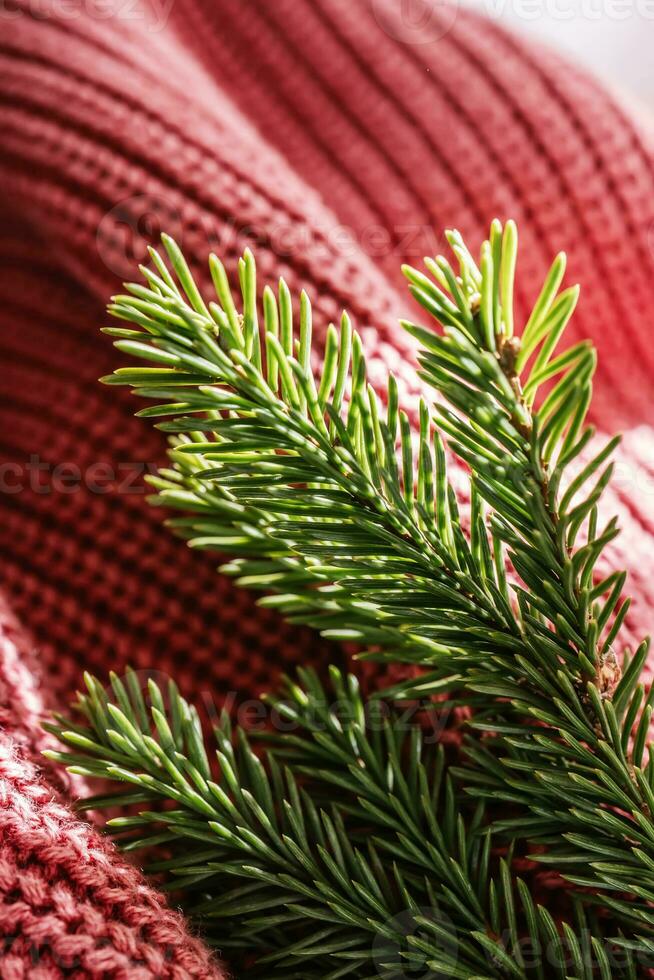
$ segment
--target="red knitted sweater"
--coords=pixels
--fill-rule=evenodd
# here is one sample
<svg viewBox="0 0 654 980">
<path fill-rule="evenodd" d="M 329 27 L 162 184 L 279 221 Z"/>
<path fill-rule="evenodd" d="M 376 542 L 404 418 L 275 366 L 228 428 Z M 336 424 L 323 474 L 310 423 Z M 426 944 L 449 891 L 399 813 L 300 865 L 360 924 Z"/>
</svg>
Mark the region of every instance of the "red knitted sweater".
<svg viewBox="0 0 654 980">
<path fill-rule="evenodd" d="M 599 427 L 626 430 L 610 506 L 625 529 L 609 560 L 630 569 L 634 600 L 627 633 L 644 633 L 654 586 L 653 346 L 648 339 L 654 319 L 654 157 L 646 138 L 624 110 L 587 76 L 468 13 L 437 6 L 406 22 L 395 0 L 151 0 L 148 8 L 126 0 L 95 6 L 93 0 L 7 0 L 0 8 L 0 349 L 0 594 L 0 974 L 3 978 L 108 977 L 221 977 L 221 968 L 153 889 L 66 806 L 69 789 L 41 765 L 39 720 L 52 705 L 66 703 L 86 667 L 101 674 L 129 663 L 174 675 L 188 695 L 207 689 L 244 695 L 269 687 L 281 666 L 342 656 L 308 631 L 289 627 L 215 574 L 215 559 L 190 552 L 165 532 L 145 501 L 140 466 L 162 460 L 163 443 L 147 426 L 132 417 L 130 398 L 95 381 L 115 365 L 115 352 L 98 331 L 104 301 L 143 256 L 143 243 L 160 228 L 170 231 L 197 264 L 214 248 L 232 269 L 243 246 L 254 241 L 262 279 L 284 275 L 295 291 L 305 286 L 315 301 L 318 331 L 346 305 L 355 318 L 380 379 L 390 364 L 409 379 L 411 354 L 395 323 L 408 306 L 398 266 L 441 248 L 440 230 L 453 225 L 477 243 L 493 216 L 517 218 L 522 236 L 518 304 L 524 311 L 554 251 L 568 250 L 572 277 L 585 287 L 573 334 L 593 337 L 601 352 L 594 415 Z"/>
</svg>

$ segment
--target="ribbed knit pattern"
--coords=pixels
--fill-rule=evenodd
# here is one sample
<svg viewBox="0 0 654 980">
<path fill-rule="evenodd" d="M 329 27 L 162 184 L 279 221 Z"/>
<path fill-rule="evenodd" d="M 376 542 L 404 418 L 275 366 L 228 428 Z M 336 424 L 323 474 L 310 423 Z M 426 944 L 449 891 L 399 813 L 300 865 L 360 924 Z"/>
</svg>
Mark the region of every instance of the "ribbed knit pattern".
<svg viewBox="0 0 654 980">
<path fill-rule="evenodd" d="M 345 305 L 362 331 L 374 378 L 383 385 L 389 366 L 400 376 L 405 406 L 415 412 L 412 346 L 395 324 L 410 308 L 398 267 L 443 247 L 442 228 L 456 225 L 477 246 L 493 216 L 516 218 L 521 231 L 518 312 L 524 314 L 555 251 L 564 247 L 570 255 L 570 279 L 584 285 L 570 340 L 591 336 L 601 352 L 593 417 L 602 431 L 627 430 L 607 513 L 619 513 L 624 532 L 609 556 L 612 565 L 629 567 L 634 603 L 627 626 L 630 641 L 647 630 L 654 568 L 654 404 L 650 396 L 654 367 L 654 165 L 649 139 L 597 84 L 550 53 L 528 47 L 489 22 L 436 5 L 420 32 L 401 22 L 397 0 L 175 0 L 162 22 L 162 7 L 122 5 L 114 18 L 85 1 L 71 17 L 68 7 L 14 0 L 0 15 L 0 378 L 0 549 L 0 723 L 0 925 L 3 977 L 220 977 L 221 970 L 141 877 L 64 805 L 71 788 L 47 769 L 39 773 L 40 717 L 52 706 L 65 704 L 85 667 L 103 675 L 128 663 L 176 677 L 186 694 L 251 695 L 271 685 L 280 667 L 342 659 L 342 651 L 256 607 L 253 597 L 215 575 L 215 558 L 191 552 L 161 528 L 161 516 L 146 505 L 138 466 L 162 462 L 164 443 L 145 423 L 133 419 L 134 401 L 95 380 L 115 366 L 115 352 L 99 332 L 104 301 L 133 270 L 151 226 L 173 232 L 206 284 L 202 263 L 214 248 L 232 271 L 244 244 L 254 243 L 262 280 L 284 275 L 295 292 L 306 287 L 314 301 L 317 336 Z"/>
<path fill-rule="evenodd" d="M 135 869 L 124 863 L 91 826 L 76 818 L 64 803 L 65 775 L 55 769 L 39 775 L 28 756 L 37 757 L 49 742 L 39 723 L 45 707 L 34 682 L 29 646 L 4 602 L 0 602 L 0 718 L 3 730 L 0 739 L 0 976 L 5 980 L 49 980 L 56 977 L 114 977 L 123 980 L 145 980 L 152 977 L 180 980 L 223 976 L 198 938 L 189 936 L 181 915 L 170 910 L 157 892 L 147 885 Z"/>
</svg>

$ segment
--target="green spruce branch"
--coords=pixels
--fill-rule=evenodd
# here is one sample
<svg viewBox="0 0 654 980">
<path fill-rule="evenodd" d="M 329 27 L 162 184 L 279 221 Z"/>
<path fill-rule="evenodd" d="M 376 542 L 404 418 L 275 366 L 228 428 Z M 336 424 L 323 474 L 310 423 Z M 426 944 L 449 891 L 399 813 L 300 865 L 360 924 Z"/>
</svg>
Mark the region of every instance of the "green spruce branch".
<svg viewBox="0 0 654 980">
<path fill-rule="evenodd" d="M 50 727 L 68 751 L 45 753 L 79 775 L 124 783 L 125 792 L 85 799 L 83 808 L 97 810 L 130 806 L 137 813 L 108 819 L 107 828 L 128 852 L 167 848 L 173 857 L 149 863 L 148 872 L 167 876 L 168 888 L 183 895 L 186 911 L 201 925 L 205 936 L 236 960 L 258 954 L 247 975 L 324 980 L 346 977 L 399 979 L 412 976 L 463 978 L 637 977 L 638 958 L 606 935 L 606 924 L 576 903 L 573 923 L 559 928 L 549 912 L 532 899 L 527 884 L 512 871 L 510 852 L 499 857 L 482 806 L 461 813 L 442 751 L 418 724 L 407 725 L 404 712 L 380 711 L 380 701 L 364 703 L 356 679 L 332 669 L 330 689 L 324 689 L 314 672 L 300 671 L 300 685 L 288 680 L 271 704 L 285 721 L 285 734 L 267 733 L 263 751 L 254 751 L 245 731 L 233 732 L 226 712 L 215 731 L 215 761 L 209 756 L 197 711 L 181 698 L 173 682 L 165 693 L 151 680 L 143 693 L 138 676 L 129 670 L 124 683 L 114 675 L 108 691 L 89 675 L 77 705 L 84 723 L 75 725 L 63 717 Z"/>
<path fill-rule="evenodd" d="M 345 314 L 338 329 L 329 327 L 321 372 L 312 370 L 311 305 L 303 293 L 297 313 L 283 280 L 276 294 L 267 286 L 259 308 L 254 259 L 248 251 L 239 264 L 241 309 L 235 303 L 221 262 L 209 259 L 216 299 L 203 299 L 177 246 L 164 237 L 169 266 L 154 250 L 144 280 L 113 300 L 109 311 L 130 326 L 109 329 L 121 351 L 156 366 L 121 368 L 105 382 L 133 386 L 135 393 L 158 403 L 139 415 L 172 418 L 158 426 L 173 435 L 171 466 L 152 479 L 157 503 L 183 512 L 169 523 L 192 545 L 233 555 L 223 571 L 267 595 L 261 601 L 331 637 L 359 641 L 369 658 L 421 668 L 382 697 L 427 699 L 437 694 L 474 707 L 464 762 L 451 771 L 470 796 L 492 808 L 489 818 L 474 817 L 468 833 L 481 841 L 489 819 L 498 838 L 525 839 L 537 846 L 533 856 L 564 874 L 591 915 L 594 904 L 610 910 L 616 942 L 642 956 L 651 953 L 654 927 L 654 769 L 647 741 L 653 698 L 639 680 L 647 654 L 646 642 L 621 665 L 613 649 L 629 603 L 621 598 L 626 574 L 618 571 L 599 581 L 595 571 L 605 546 L 618 534 L 615 519 L 600 527 L 598 505 L 610 477 L 614 440 L 597 451 L 586 423 L 596 354 L 587 342 L 558 352 L 558 344 L 577 303 L 577 288 L 561 290 L 565 259 L 558 255 L 523 330 L 514 329 L 513 293 L 517 248 L 516 226 L 494 222 L 477 264 L 457 233 L 448 236 L 456 261 L 426 260 L 427 274 L 405 268 L 413 297 L 442 325 L 442 332 L 404 323 L 420 345 L 420 376 L 449 404 L 420 402 L 416 445 L 392 375 L 382 399 L 368 385 L 362 344 Z M 470 513 L 462 519 L 448 476 L 442 437 L 470 470 Z M 477 921 L 461 928 L 496 943 L 493 906 L 485 901 Z M 521 892 L 521 929 L 539 934 Z M 137 750 L 127 771 L 135 775 L 141 758 Z M 439 873 L 432 866 L 426 872 L 431 889 Z"/>
</svg>

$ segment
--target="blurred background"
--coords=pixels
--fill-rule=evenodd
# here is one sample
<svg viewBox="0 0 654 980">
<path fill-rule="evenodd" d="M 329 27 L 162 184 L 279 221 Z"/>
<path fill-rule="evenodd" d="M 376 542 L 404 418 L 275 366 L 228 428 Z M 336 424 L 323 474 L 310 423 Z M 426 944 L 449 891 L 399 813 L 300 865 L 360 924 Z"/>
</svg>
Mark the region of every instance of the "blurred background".
<svg viewBox="0 0 654 980">
<path fill-rule="evenodd" d="M 654 0 L 461 0 L 462 4 L 523 35 L 548 44 L 588 69 L 628 99 L 637 100 L 654 110 Z"/>
</svg>

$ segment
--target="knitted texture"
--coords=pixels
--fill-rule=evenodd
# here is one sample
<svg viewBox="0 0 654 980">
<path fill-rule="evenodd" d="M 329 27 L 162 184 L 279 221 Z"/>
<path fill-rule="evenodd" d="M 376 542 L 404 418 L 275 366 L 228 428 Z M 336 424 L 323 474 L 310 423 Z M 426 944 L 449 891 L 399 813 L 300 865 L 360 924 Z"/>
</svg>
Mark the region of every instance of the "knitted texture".
<svg viewBox="0 0 654 980">
<path fill-rule="evenodd" d="M 174 980 L 215 975 L 208 952 L 187 934 L 181 916 L 169 910 L 135 870 L 121 863 L 91 827 L 74 818 L 66 806 L 52 800 L 52 791 L 38 779 L 31 766 L 15 754 L 6 740 L 0 746 L 0 913 L 2 924 L 2 976 L 7 980 L 43 980 L 62 975 L 77 977 L 108 975 L 125 980 L 146 980 L 152 976 Z"/>
<path fill-rule="evenodd" d="M 17 625 L 4 607 L 0 611 L 0 717 L 3 727 L 0 743 L 0 973 L 4 980 L 51 980 L 56 977 L 114 977 L 126 980 L 144 980 L 153 976 L 175 980 L 222 976 L 200 941 L 188 935 L 182 916 L 168 909 L 163 900 L 134 869 L 123 862 L 91 826 L 75 818 L 55 791 L 55 785 L 64 790 L 61 773 L 48 773 L 48 781 L 41 777 L 27 757 L 46 747 L 47 739 L 38 723 L 45 709 L 29 668 L 30 656 Z"/>
<path fill-rule="evenodd" d="M 9 23 L 0 40 L 0 348 L 3 354 L 0 399 L 0 588 L 3 594 L 0 675 L 0 931 L 4 942 L 3 977 L 114 976 L 220 976 L 220 970 L 138 874 L 63 805 L 70 790 L 34 768 L 42 743 L 38 720 L 51 705 L 66 703 L 85 667 L 103 676 L 128 664 L 176 677 L 185 694 L 244 697 L 270 686 L 281 667 L 343 659 L 343 652 L 305 630 L 289 626 L 215 573 L 215 557 L 190 552 L 161 528 L 161 516 L 145 504 L 142 472 L 163 460 L 164 443 L 150 427 L 131 417 L 136 406 L 126 393 L 102 388 L 95 379 L 115 367 L 115 352 L 98 331 L 104 301 L 144 257 L 144 243 L 163 229 L 177 237 L 203 283 L 206 253 L 217 250 L 231 272 L 245 244 L 254 245 L 262 281 L 284 275 L 295 294 L 305 287 L 315 303 L 316 334 L 346 306 L 362 334 L 373 380 L 383 381 L 390 366 L 400 377 L 405 407 L 415 410 L 412 348 L 396 321 L 412 309 L 399 278 L 399 265 L 442 248 L 441 229 L 455 225 L 475 245 L 494 216 L 516 218 L 522 234 L 517 315 L 524 314 L 556 249 L 567 249 L 571 281 L 581 281 L 584 293 L 569 338 L 593 337 L 600 355 L 593 414 L 601 430 L 626 430 L 606 511 L 619 514 L 624 531 L 608 555 L 615 567 L 628 567 L 634 602 L 626 627 L 629 641 L 646 632 L 654 571 L 654 407 L 650 395 L 654 358 L 648 327 L 654 314 L 654 158 L 646 136 L 595 82 L 549 53 L 532 48 L 471 14 L 437 5 L 417 26 L 402 22 L 397 0 L 211 0 L 117 4 L 111 17 L 89 0 L 76 6 L 13 0 L 0 14 Z"/>
</svg>

